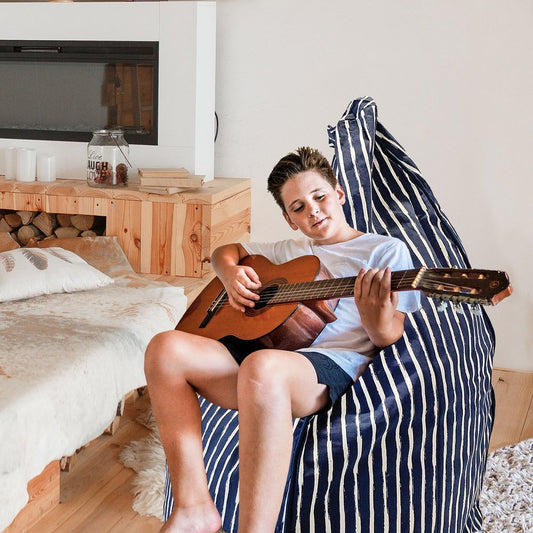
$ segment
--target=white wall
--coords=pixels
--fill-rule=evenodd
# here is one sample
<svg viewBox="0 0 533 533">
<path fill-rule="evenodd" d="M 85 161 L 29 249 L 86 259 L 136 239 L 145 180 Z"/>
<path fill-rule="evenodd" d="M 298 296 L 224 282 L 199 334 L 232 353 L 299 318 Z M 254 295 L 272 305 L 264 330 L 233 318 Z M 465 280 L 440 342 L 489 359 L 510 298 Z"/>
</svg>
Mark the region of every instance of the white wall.
<svg viewBox="0 0 533 533">
<path fill-rule="evenodd" d="M 325 127 L 336 122 L 350 100 L 367 94 L 376 98 L 380 119 L 415 160 L 464 242 L 474 267 L 507 270 L 515 288 L 513 296 L 488 311 L 497 332 L 496 366 L 533 371 L 533 301 L 529 272 L 533 264 L 532 203 L 533 78 L 532 69 L 533 31 L 533 2 L 526 0 L 503 2 L 499 0 L 451 0 L 446 3 L 416 0 L 406 2 L 347 0 L 217 0 L 217 76 L 216 107 L 221 122 L 215 157 L 215 175 L 253 178 L 252 239 L 271 240 L 292 234 L 266 192 L 266 177 L 278 158 L 300 145 L 314 145 L 330 157 Z"/>
</svg>

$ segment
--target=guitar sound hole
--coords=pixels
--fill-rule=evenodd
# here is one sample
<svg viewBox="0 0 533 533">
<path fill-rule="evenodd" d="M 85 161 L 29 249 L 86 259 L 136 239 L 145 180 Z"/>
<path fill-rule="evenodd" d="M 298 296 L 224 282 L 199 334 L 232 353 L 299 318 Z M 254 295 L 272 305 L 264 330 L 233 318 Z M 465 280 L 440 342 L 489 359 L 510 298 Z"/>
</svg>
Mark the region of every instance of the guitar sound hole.
<svg viewBox="0 0 533 533">
<path fill-rule="evenodd" d="M 254 307 L 255 310 L 258 311 L 269 305 L 270 301 L 276 294 L 279 288 L 279 284 L 272 284 L 263 288 L 260 293 L 260 300 L 257 301 Z"/>
</svg>

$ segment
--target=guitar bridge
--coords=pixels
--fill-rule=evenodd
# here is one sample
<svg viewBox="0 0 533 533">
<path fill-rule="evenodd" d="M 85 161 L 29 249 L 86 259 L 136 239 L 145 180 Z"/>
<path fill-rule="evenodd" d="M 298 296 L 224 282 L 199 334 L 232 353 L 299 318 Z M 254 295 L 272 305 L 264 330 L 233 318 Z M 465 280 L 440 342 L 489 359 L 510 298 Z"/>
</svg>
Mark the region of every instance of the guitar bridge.
<svg viewBox="0 0 533 533">
<path fill-rule="evenodd" d="M 209 323 L 213 317 L 222 306 L 227 302 L 228 298 L 226 290 L 224 288 L 219 294 L 208 309 L 205 316 L 199 326 L 200 329 L 204 329 Z"/>
<path fill-rule="evenodd" d="M 214 313 L 209 310 L 204 318 L 200 324 L 199 327 L 201 329 L 205 328 L 213 317 Z"/>
</svg>

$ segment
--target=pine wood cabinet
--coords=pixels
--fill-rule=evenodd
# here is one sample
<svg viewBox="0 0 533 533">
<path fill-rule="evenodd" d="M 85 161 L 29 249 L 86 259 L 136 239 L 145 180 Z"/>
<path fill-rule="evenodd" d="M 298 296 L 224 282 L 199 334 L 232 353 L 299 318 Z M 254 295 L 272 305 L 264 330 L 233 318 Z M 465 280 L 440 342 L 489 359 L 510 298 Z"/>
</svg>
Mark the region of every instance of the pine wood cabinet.
<svg viewBox="0 0 533 533">
<path fill-rule="evenodd" d="M 159 195 L 139 191 L 137 183 L 120 188 L 93 188 L 82 181 L 61 179 L 51 183 L 7 181 L 0 176 L 0 208 L 55 213 L 97 215 L 106 217 L 106 235 L 117 236 L 119 242 L 135 271 L 140 273 L 200 278 L 211 271 L 209 259 L 213 250 L 221 244 L 248 240 L 250 229 L 251 190 L 249 179 L 233 178 L 218 178 L 206 183 L 204 187 L 171 195 Z"/>
</svg>

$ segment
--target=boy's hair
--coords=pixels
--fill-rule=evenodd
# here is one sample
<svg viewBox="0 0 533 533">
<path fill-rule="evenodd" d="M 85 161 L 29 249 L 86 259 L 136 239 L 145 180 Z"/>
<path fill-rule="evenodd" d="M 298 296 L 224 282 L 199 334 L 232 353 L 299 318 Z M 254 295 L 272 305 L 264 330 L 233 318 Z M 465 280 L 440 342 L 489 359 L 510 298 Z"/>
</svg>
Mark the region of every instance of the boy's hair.
<svg viewBox="0 0 533 533">
<path fill-rule="evenodd" d="M 316 170 L 334 189 L 337 184 L 337 180 L 327 159 L 316 149 L 308 147 L 300 147 L 295 151 L 290 153 L 283 157 L 274 167 L 268 178 L 268 190 L 273 196 L 276 202 L 285 213 L 285 208 L 281 196 L 281 190 L 283 185 L 290 179 L 299 173 L 311 170 Z"/>
</svg>

